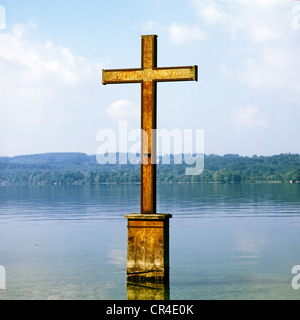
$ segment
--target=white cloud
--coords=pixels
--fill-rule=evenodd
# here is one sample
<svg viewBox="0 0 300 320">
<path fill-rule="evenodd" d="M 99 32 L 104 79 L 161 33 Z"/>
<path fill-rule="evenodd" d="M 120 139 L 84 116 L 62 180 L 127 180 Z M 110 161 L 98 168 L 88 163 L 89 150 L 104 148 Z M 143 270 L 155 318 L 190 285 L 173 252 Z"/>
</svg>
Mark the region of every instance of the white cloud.
<svg viewBox="0 0 300 320">
<path fill-rule="evenodd" d="M 244 127 L 262 127 L 266 126 L 268 122 L 268 118 L 267 114 L 266 114 L 260 110 L 258 106 L 252 105 L 250 106 L 241 108 L 237 110 L 234 114 L 234 122 L 237 126 Z"/>
<path fill-rule="evenodd" d="M 275 30 L 270 26 L 261 21 L 256 21 L 249 32 L 249 35 L 253 41 L 254 42 L 264 42 L 279 39 L 283 36 L 281 32 Z"/>
<path fill-rule="evenodd" d="M 44 43 L 31 43 L 26 38 L 26 34 L 32 26 L 19 25 L 15 25 L 10 33 L 0 33 L 0 61 L 1 67 L 11 72 L 6 74 L 10 80 L 15 81 L 15 71 L 18 70 L 19 76 L 19 82 L 30 84 L 45 83 L 46 78 L 48 83 L 51 81 L 59 82 L 64 85 L 72 85 L 77 84 L 83 81 L 92 74 L 92 66 L 88 61 L 71 53 L 69 49 L 55 45 L 49 40 Z"/>
<path fill-rule="evenodd" d="M 209 24 L 215 24 L 220 23 L 227 22 L 228 18 L 228 16 L 224 11 L 221 6 L 214 1 L 203 1 L 197 0 L 193 2 L 197 10 L 198 15 L 202 18 Z"/>
<path fill-rule="evenodd" d="M 231 40 L 230 52 L 225 54 L 221 65 L 226 66 L 226 70 L 221 67 L 220 70 L 231 76 L 235 75 L 236 79 L 253 89 L 258 90 L 276 90 L 281 89 L 284 91 L 278 91 L 282 96 L 300 92 L 300 80 L 299 76 L 300 64 L 299 56 L 300 52 L 299 33 L 295 32 L 292 26 L 292 14 L 293 2 L 284 0 L 222 0 L 218 1 L 212 0 L 194 0 L 193 3 L 200 20 L 205 22 L 209 25 L 213 24 L 219 27 Z"/>
<path fill-rule="evenodd" d="M 283 24 L 286 23 L 286 13 L 282 9 L 287 8 L 287 0 L 223 0 L 218 2 L 214 0 L 194 0 L 193 3 L 199 17 L 209 24 L 218 24 L 230 31 L 233 37 L 240 36 L 244 37 L 247 36 L 249 40 L 256 42 L 267 41 L 284 37 L 284 33 L 282 32 Z"/>
<path fill-rule="evenodd" d="M 76 140 L 70 133 L 76 130 L 76 125 L 86 106 L 86 101 L 90 100 L 89 95 L 94 87 L 94 83 L 100 83 L 101 74 L 100 65 L 78 56 L 73 53 L 69 49 L 55 44 L 49 40 L 42 43 L 33 39 L 36 26 L 31 24 L 25 25 L 18 24 L 9 30 L 0 33 L 0 86 L 1 90 L 0 101 L 1 116 L 0 121 L 1 141 L 0 139 L 1 153 L 5 155 L 27 153 L 38 149 L 46 153 L 51 144 L 59 149 L 60 144 L 57 139 L 59 135 L 71 140 Z M 67 124 L 74 121 L 74 127 L 66 131 Z"/>
<path fill-rule="evenodd" d="M 202 31 L 200 27 L 196 25 L 190 26 L 183 24 L 175 23 L 173 23 L 169 26 L 168 31 L 171 42 L 175 43 L 176 45 L 180 45 L 188 43 L 195 41 L 201 41 L 206 39 L 207 37 L 206 32 Z"/>
<path fill-rule="evenodd" d="M 300 68 L 299 49 L 292 50 L 292 47 L 267 46 L 267 47 L 261 49 L 258 55 L 252 58 L 247 58 L 242 68 L 238 72 L 240 80 L 252 88 L 261 90 L 268 89 L 283 89 L 294 92 L 300 93 L 300 83 L 299 72 Z"/>
<path fill-rule="evenodd" d="M 163 34 L 169 37 L 170 42 L 177 45 L 181 45 L 190 43 L 194 41 L 202 41 L 207 39 L 207 34 L 201 29 L 199 25 L 195 24 L 194 25 L 190 25 L 183 23 L 174 22 L 169 25 L 164 25 L 156 21 L 148 20 L 139 26 L 145 33 L 154 34 Z"/>
<path fill-rule="evenodd" d="M 0 81 L 2 92 L 0 99 L 8 98 L 10 104 L 14 99 L 11 97 L 33 98 L 42 97 L 46 98 L 54 93 L 59 93 L 67 88 L 79 86 L 95 76 L 96 65 L 85 59 L 74 55 L 69 49 L 55 45 L 49 40 L 44 43 L 34 43 L 27 40 L 26 34 L 33 27 L 22 25 L 15 25 L 11 32 L 0 33 L 0 66 L 1 70 Z M 27 100 L 20 99 L 23 103 Z M 3 88 L 7 89 L 4 92 Z M 32 89 L 34 92 L 32 96 Z"/>
<path fill-rule="evenodd" d="M 128 100 L 124 100 L 122 99 L 116 101 L 110 105 L 107 109 L 107 115 L 113 119 L 124 120 L 138 117 L 139 111 L 139 107 L 134 103 Z"/>
<path fill-rule="evenodd" d="M 276 6 L 285 2 L 285 0 L 229 0 L 234 3 L 238 3 L 242 5 L 254 6 L 260 8 L 268 8 Z"/>
</svg>

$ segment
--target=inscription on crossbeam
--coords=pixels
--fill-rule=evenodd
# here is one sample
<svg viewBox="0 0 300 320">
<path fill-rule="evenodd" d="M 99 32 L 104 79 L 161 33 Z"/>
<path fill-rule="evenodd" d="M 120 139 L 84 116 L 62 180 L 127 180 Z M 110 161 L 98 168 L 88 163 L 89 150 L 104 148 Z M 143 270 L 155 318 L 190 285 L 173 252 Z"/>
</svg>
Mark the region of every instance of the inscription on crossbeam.
<svg viewBox="0 0 300 320">
<path fill-rule="evenodd" d="M 163 82 L 166 81 L 189 81 L 196 80 L 197 75 L 196 66 L 192 67 L 178 68 L 167 68 L 145 69 L 111 70 L 103 70 L 103 84 L 124 83 L 138 83 L 144 81 L 148 82 L 149 81 Z"/>
</svg>

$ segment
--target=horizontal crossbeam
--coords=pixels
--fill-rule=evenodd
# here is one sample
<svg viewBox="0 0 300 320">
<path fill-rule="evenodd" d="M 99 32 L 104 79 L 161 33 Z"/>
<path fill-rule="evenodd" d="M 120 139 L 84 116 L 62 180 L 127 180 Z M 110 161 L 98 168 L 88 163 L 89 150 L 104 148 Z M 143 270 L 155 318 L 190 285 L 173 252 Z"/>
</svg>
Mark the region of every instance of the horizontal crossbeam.
<svg viewBox="0 0 300 320">
<path fill-rule="evenodd" d="M 153 81 L 157 82 L 172 81 L 197 81 L 197 66 L 191 66 L 187 67 L 176 67 L 164 68 L 142 69 L 123 69 L 103 70 L 103 84 L 130 83 L 149 82 Z"/>
</svg>

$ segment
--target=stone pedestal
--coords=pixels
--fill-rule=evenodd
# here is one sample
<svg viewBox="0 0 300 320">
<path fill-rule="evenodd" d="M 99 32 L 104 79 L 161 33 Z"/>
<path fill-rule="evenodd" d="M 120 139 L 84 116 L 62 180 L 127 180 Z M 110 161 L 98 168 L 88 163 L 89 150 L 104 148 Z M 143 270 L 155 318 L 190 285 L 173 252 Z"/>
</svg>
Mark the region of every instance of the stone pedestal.
<svg viewBox="0 0 300 320">
<path fill-rule="evenodd" d="M 124 217 L 128 219 L 128 236 L 127 259 L 127 282 L 134 284 L 158 284 L 169 285 L 169 219 L 173 216 L 170 214 L 129 214 Z"/>
</svg>

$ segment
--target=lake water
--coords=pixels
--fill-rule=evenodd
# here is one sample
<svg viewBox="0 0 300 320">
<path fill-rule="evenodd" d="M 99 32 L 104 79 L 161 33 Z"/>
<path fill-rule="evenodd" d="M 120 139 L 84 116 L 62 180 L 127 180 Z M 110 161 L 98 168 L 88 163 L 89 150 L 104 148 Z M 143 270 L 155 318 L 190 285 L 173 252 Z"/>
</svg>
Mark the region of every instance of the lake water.
<svg viewBox="0 0 300 320">
<path fill-rule="evenodd" d="M 158 190 L 158 212 L 174 214 L 170 224 L 170 296 L 171 300 L 208 299 L 300 299 L 300 290 L 293 289 L 291 282 L 294 276 L 291 272 L 294 265 L 300 265 L 300 185 L 266 184 L 249 185 L 189 184 L 159 185 Z M 64 187 L 0 187 L 0 265 L 4 266 L 6 271 L 6 290 L 0 290 L 0 299 L 80 299 L 127 300 L 126 273 L 127 220 L 123 217 L 128 213 L 140 212 L 140 185 L 102 185 L 91 187 L 80 186 Z"/>
</svg>

